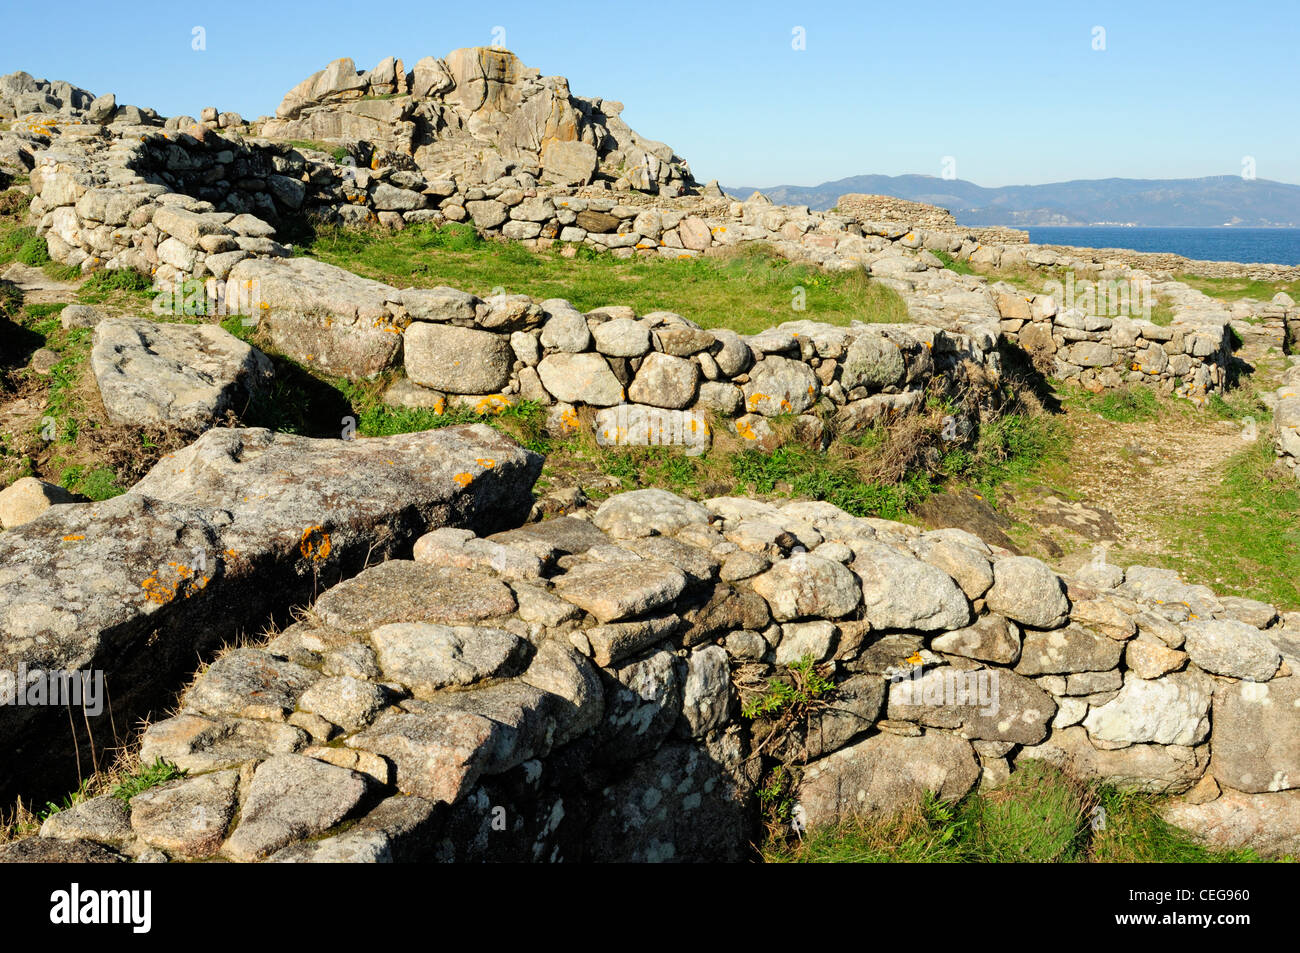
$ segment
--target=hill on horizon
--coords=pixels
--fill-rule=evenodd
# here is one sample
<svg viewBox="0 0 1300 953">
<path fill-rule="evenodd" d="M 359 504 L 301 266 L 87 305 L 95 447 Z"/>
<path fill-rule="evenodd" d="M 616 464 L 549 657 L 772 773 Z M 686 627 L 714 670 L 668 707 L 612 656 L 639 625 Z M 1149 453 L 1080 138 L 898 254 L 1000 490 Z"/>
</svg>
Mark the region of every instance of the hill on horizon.
<svg viewBox="0 0 1300 953">
<path fill-rule="evenodd" d="M 1300 227 L 1300 185 L 1229 175 L 1184 179 L 1141 179 L 1113 178 L 990 188 L 960 179 L 947 179 L 926 175 L 909 174 L 896 176 L 878 175 L 854 176 L 809 187 L 787 185 L 758 189 L 779 204 L 807 205 L 818 210 L 832 209 L 840 195 L 848 193 L 881 194 L 947 208 L 961 224 L 973 226 L 1117 225 L 1207 227 L 1229 224 L 1250 227 Z M 754 187 L 723 187 L 728 194 L 743 198 L 754 191 Z"/>
</svg>

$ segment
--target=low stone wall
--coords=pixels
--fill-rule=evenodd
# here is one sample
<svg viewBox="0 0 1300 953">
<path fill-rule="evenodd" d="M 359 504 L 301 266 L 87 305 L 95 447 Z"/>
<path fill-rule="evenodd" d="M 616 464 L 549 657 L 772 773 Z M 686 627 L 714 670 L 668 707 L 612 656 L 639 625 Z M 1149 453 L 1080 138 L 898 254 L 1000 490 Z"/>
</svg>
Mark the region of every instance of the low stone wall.
<svg viewBox="0 0 1300 953">
<path fill-rule="evenodd" d="M 1097 389 L 1111 389 L 1127 383 L 1147 384 L 1184 397 L 1202 397 L 1225 386 L 1232 348 L 1228 323 L 1207 322 L 1198 326 L 1183 322 L 1162 327 L 1148 320 L 1120 315 L 1113 317 L 1062 308 L 1053 294 L 1030 295 L 1007 287 L 997 294 L 1002 331 L 1053 377 Z"/>
<path fill-rule="evenodd" d="M 450 287 L 398 289 L 351 275 L 311 259 L 248 259 L 234 266 L 229 280 L 237 287 L 258 287 L 260 327 L 279 351 L 337 374 L 367 377 L 400 364 L 406 376 L 388 394 L 390 402 L 437 409 L 460 405 L 488 412 L 522 399 L 548 405 L 555 429 L 575 429 L 581 407 L 597 408 L 596 433 L 611 442 L 646 442 L 662 427 L 664 442 L 684 442 L 701 451 L 709 446 L 709 421 L 715 416 L 731 420 L 740 436 L 760 442 L 771 433 L 768 418 L 797 414 L 806 433 L 822 434 L 823 418 L 833 418 L 843 430 L 857 430 L 879 419 L 919 407 L 936 378 L 954 394 L 975 377 L 993 383 L 1001 370 L 996 335 L 970 336 L 921 325 L 863 324 L 841 327 L 807 321 L 789 322 L 750 337 L 725 329 L 703 329 L 679 315 L 661 311 L 638 316 L 631 308 L 610 306 L 583 313 L 561 298 L 537 303 L 524 295 L 502 295 L 485 300 Z"/>
<path fill-rule="evenodd" d="M 1265 327 L 1279 320 L 1285 325 L 1285 308 L 1276 316 L 1277 305 L 1249 301 L 1228 305 L 1180 282 L 1155 280 L 1116 261 L 1074 257 L 1041 245 L 975 247 L 966 256 L 973 264 L 995 268 L 1037 271 L 1042 274 L 1042 292 L 1028 291 L 1004 281 L 992 284 L 1002 333 L 1026 350 L 1043 373 L 1094 388 L 1112 388 L 1128 383 L 1145 383 L 1185 397 L 1197 398 L 1228 385 L 1233 349 L 1232 328 L 1253 329 L 1256 321 Z M 1156 324 L 1148 318 L 1159 307 L 1170 312 L 1167 322 Z"/>
<path fill-rule="evenodd" d="M 1268 281 L 1300 281 L 1300 266 L 1265 263 L 1249 263 L 1197 260 L 1170 253 L 1136 251 L 1129 249 L 1105 248 L 1086 248 L 1074 246 L 1042 245 L 1038 246 L 1057 253 L 1097 261 L 1114 261 L 1156 276 L 1169 277 L 1180 274 L 1192 274 L 1200 277 L 1223 278 L 1247 278 Z"/>
<path fill-rule="evenodd" d="M 416 537 L 438 526 L 475 527 L 486 534 L 524 521 L 542 460 L 482 424 L 371 440 L 316 440 L 258 429 L 217 428 L 158 463 L 130 492 L 104 502 L 50 505 L 36 518 L 0 533 L 0 751 L 7 768 L 0 776 L 0 798 L 40 803 L 73 789 L 115 743 L 115 732 L 132 733 L 138 720 L 167 705 L 198 657 L 251 633 L 376 559 L 408 554 Z M 108 705 L 69 720 L 71 708 L 42 699 L 8 702 L 18 672 L 100 673 Z"/>
<path fill-rule="evenodd" d="M 1274 446 L 1279 460 L 1300 480 L 1300 357 L 1290 357 L 1288 367 L 1282 375 L 1282 383 L 1272 396 Z"/>
<path fill-rule="evenodd" d="M 37 837 L 0 849 L 0 858 L 284 861 L 487 860 L 742 860 L 757 833 L 754 789 L 777 762 L 795 766 L 800 813 L 814 827 L 856 816 L 882 817 L 913 804 L 927 791 L 949 799 L 1002 784 L 1014 765 L 1041 758 L 1122 787 L 1179 795 L 1167 816 L 1218 847 L 1251 846 L 1269 855 L 1300 851 L 1300 641 L 1300 618 L 1248 600 L 1223 598 L 1161 570 L 1094 565 L 1063 579 L 1041 562 L 987 546 L 969 533 L 854 518 L 828 504 L 723 498 L 696 503 L 653 489 L 612 497 L 597 509 L 484 537 L 447 528 L 419 539 L 412 560 L 390 559 L 323 593 L 309 614 L 265 643 L 231 650 L 200 674 L 173 716 L 148 727 L 139 753 L 146 763 L 163 757 L 189 774 L 130 799 L 96 798 L 51 817 Z M 787 733 L 740 710 L 804 659 L 820 664 L 835 688 Z"/>
<path fill-rule="evenodd" d="M 464 180 L 431 181 L 418 171 L 393 165 L 366 169 L 263 140 L 229 140 L 206 126 L 187 133 L 115 125 L 112 133 L 90 126 L 50 147 L 32 173 L 33 212 L 56 260 L 84 268 L 130 268 L 153 275 L 161 289 L 196 279 L 242 283 L 276 274 L 252 263 L 290 255 L 291 249 L 276 240 L 278 226 L 289 216 L 307 215 L 348 224 L 472 221 L 480 231 L 540 248 L 557 241 L 585 245 L 618 255 L 685 256 L 717 253 L 744 242 L 761 241 L 790 257 L 837 269 L 862 269 L 903 296 L 916 324 L 933 330 L 904 332 L 925 343 L 939 331 L 957 341 L 950 347 L 963 354 L 994 352 L 1000 331 L 1038 355 L 1043 372 L 1099 388 L 1140 380 L 1193 398 L 1224 386 L 1232 347 L 1226 326 L 1247 317 L 1176 282 L 1160 282 L 1154 291 L 1176 298 L 1175 316 L 1168 328 L 1075 308 L 949 271 L 931 251 L 942 251 L 981 266 L 1040 268 L 1046 277 L 1064 270 L 1131 283 L 1148 279 L 1117 262 L 1085 260 L 1028 244 L 984 245 L 976 234 L 774 205 L 760 197 L 736 204 L 703 196 L 663 196 L 541 186 L 533 172 L 504 162 L 495 181 L 473 186 Z M 289 354 L 351 376 L 369 376 L 393 364 L 399 350 L 395 338 L 421 306 L 405 307 L 397 290 L 369 283 L 365 298 L 384 297 L 367 310 L 342 294 L 362 292 L 361 283 L 339 275 L 339 288 L 316 296 L 333 302 L 321 311 L 334 330 Z M 662 353 L 700 365 L 697 372 L 657 357 L 651 365 L 675 368 L 676 391 L 647 403 L 674 411 L 694 406 L 697 393 L 689 378 L 724 384 L 746 370 L 716 371 L 698 354 L 717 345 L 684 354 Z M 540 371 L 516 354 L 522 365 L 498 382 L 498 392 L 575 403 L 541 382 Z M 870 394 L 840 397 L 834 388 L 836 371 L 828 367 L 810 392 L 815 402 L 821 388 L 838 408 Z M 639 369 L 617 364 L 609 369 L 621 388 L 632 388 Z M 730 413 L 732 391 L 713 387 L 713 404 Z M 822 354 L 800 356 L 817 370 L 847 339 Z M 292 289 L 271 304 L 285 314 L 294 309 Z M 443 376 L 417 373 L 413 378 L 441 391 Z M 358 331 L 346 344 L 333 340 L 344 327 Z M 812 405 L 781 391 L 790 408 Z M 588 393 L 575 402 L 609 407 Z M 605 356 L 638 361 L 657 346 L 640 354 Z M 358 328 L 364 310 L 373 326 Z M 602 395 L 613 386 L 602 373 Z"/>
</svg>

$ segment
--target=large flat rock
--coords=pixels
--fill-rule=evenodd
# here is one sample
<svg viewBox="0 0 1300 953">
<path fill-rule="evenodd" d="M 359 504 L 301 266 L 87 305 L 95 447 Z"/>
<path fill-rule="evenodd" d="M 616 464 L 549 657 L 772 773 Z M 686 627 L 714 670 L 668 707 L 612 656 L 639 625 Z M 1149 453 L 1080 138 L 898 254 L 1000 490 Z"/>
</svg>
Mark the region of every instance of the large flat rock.
<svg viewBox="0 0 1300 953">
<path fill-rule="evenodd" d="M 250 309 L 276 350 L 296 360 L 352 379 L 372 377 L 396 363 L 403 331 L 388 303 L 401 301 L 398 289 L 310 258 L 249 258 L 235 264 L 227 280 L 250 305 Z"/>
<path fill-rule="evenodd" d="M 102 670 L 119 731 L 172 696 L 200 654 L 244 632 L 255 633 L 269 620 L 372 562 L 409 554 L 415 538 L 437 526 L 461 526 L 487 533 L 518 523 L 527 515 L 541 459 L 481 424 L 392 437 L 349 441 L 312 439 L 256 429 L 216 429 L 160 463 L 127 494 L 104 502 L 60 506 L 0 536 L 0 670 Z M 0 781 L 2 796 L 68 789 L 77 774 L 66 710 L 62 705 L 0 707 L 0 751 L 8 767 Z M 89 720 L 98 747 L 114 742 L 107 709 Z M 80 730 L 83 772 L 89 769 L 90 742 Z"/>
<path fill-rule="evenodd" d="M 265 390 L 273 375 L 272 363 L 265 355 L 217 325 L 157 323 L 139 318 L 116 318 L 96 325 L 90 363 L 108 416 L 113 423 L 126 426 L 155 425 L 197 432 L 216 424 L 228 410 L 243 411 L 252 398 Z"/>
</svg>

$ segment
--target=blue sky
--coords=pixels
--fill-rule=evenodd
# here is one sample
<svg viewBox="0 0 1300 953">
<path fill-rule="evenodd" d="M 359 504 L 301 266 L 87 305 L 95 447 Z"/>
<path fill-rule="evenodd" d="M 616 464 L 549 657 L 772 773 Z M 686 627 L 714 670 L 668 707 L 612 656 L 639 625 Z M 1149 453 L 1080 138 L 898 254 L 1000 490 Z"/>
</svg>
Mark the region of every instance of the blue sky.
<svg viewBox="0 0 1300 953">
<path fill-rule="evenodd" d="M 944 2 L 713 3 L 417 2 L 226 2 L 210 4 L 140 0 L 121 5 L 64 0 L 57 9 L 9 0 L 0 16 L 0 73 L 23 69 L 170 114 L 195 114 L 207 104 L 253 116 L 272 113 L 284 92 L 332 59 L 350 55 L 363 70 L 390 54 L 412 62 L 462 46 L 490 45 L 501 27 L 506 45 L 542 73 L 567 75 L 573 92 L 624 101 L 624 118 L 643 135 L 666 141 L 691 162 L 695 175 L 733 185 L 813 184 L 857 174 L 942 173 L 945 156 L 953 159 L 956 176 L 990 186 L 1117 176 L 1155 178 L 1241 173 L 1243 157 L 1253 157 L 1258 177 L 1300 183 L 1300 137 L 1295 116 L 1300 4 L 1293 0 L 1246 4 L 1150 2 Z M 192 49 L 195 26 L 205 30 L 206 50 Z M 806 49 L 793 49 L 794 29 L 802 27 Z M 1104 29 L 1104 49 L 1094 49 L 1097 27 Z"/>
</svg>

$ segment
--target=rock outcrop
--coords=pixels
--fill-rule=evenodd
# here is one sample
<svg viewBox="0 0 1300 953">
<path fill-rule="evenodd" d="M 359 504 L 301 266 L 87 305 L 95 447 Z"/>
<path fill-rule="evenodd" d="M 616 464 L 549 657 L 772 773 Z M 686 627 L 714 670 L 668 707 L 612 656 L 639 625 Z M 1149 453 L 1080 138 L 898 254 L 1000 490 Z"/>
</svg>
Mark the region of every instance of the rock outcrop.
<svg viewBox="0 0 1300 953">
<path fill-rule="evenodd" d="M 445 58 L 425 57 L 407 71 L 402 61 L 389 57 L 367 72 L 359 72 L 350 58 L 338 59 L 302 82 L 287 94 L 272 119 L 261 126 L 261 134 L 269 138 L 318 140 L 347 144 L 364 141 L 408 159 L 430 178 L 462 177 L 473 183 L 491 183 L 505 175 L 524 173 L 539 181 L 565 186 L 586 185 L 599 175 L 619 189 L 636 188 L 672 197 L 695 186 L 687 165 L 668 145 L 641 137 L 621 120 L 622 103 L 573 95 L 564 77 L 543 77 L 505 49 L 478 47 L 454 50 Z"/>
</svg>

